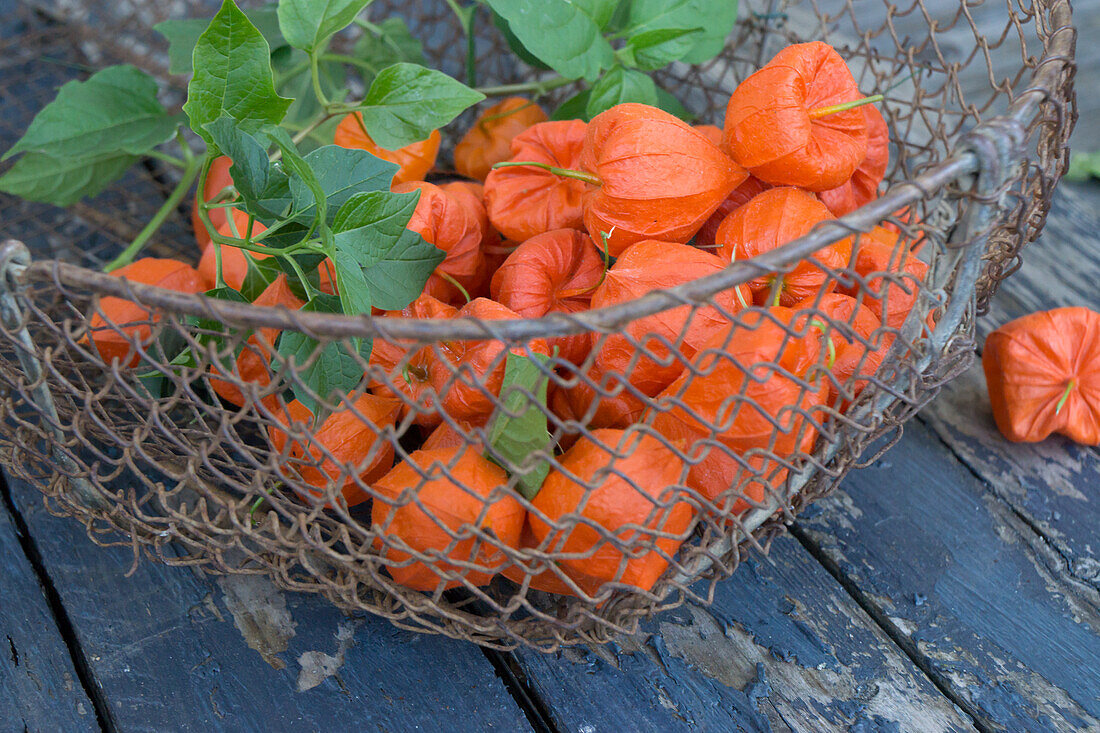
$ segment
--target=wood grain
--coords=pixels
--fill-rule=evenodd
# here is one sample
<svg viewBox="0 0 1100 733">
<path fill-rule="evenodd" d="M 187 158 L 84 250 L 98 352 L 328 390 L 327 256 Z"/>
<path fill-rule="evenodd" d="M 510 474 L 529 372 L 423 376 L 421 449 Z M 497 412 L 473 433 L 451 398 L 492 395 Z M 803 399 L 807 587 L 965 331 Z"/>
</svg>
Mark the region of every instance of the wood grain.
<svg viewBox="0 0 1100 733">
<path fill-rule="evenodd" d="M 25 555 L 14 526 L 4 505 L 0 502 L 0 729 L 48 733 L 55 731 L 87 731 L 98 730 L 94 707 L 82 688 L 68 651 L 32 566 Z"/>
<path fill-rule="evenodd" d="M 1019 731 L 1082 730 L 1100 725 L 1100 597 L 1095 588 L 1065 578 L 1061 555 L 945 449 L 931 429 L 916 421 L 908 424 L 904 439 L 876 466 L 851 474 L 840 491 L 799 518 L 799 534 L 886 628 L 988 729 Z"/>
<path fill-rule="evenodd" d="M 1085 583 L 1100 590 L 1100 450 L 1076 444 L 1059 436 L 1034 444 L 1012 444 L 1003 437 L 993 422 L 985 380 L 979 363 L 946 387 L 940 397 L 922 412 L 921 417 L 967 466 L 987 482 L 993 492 L 1038 533 L 1061 556 L 1065 580 Z M 1010 320 L 1035 311 L 1071 305 L 1100 309 L 1100 246 L 1095 238 L 1100 230 L 1100 184 L 1063 184 L 1057 192 L 1051 215 L 1039 241 L 1025 249 L 1021 269 L 1006 280 L 992 302 L 990 314 L 980 321 L 981 336 Z"/>
<path fill-rule="evenodd" d="M 603 648 L 589 651 L 572 650 L 554 656 L 520 651 L 516 657 L 560 729 L 574 731 L 619 731 L 627 720 L 632 731 L 716 730 L 766 730 L 827 731 L 852 730 L 956 731 L 973 729 L 970 723 L 895 646 L 809 554 L 790 537 L 777 539 L 768 560 L 749 560 L 718 587 L 712 608 L 684 607 L 658 617 L 639 634 Z"/>
<path fill-rule="evenodd" d="M 141 562 L 127 578 L 134 558 L 128 549 L 95 547 L 76 521 L 48 516 L 35 489 L 12 481 L 13 500 L 41 550 L 44 565 L 70 617 L 92 673 L 107 702 L 111 724 L 121 731 L 362 730 L 437 729 L 445 721 L 475 721 L 478 730 L 530 730 L 526 719 L 477 647 L 448 639 L 402 631 L 377 617 L 347 618 L 321 597 L 279 592 L 264 576 L 215 579 L 185 568 Z M 63 664 L 68 657 L 63 648 L 41 658 Z"/>
</svg>

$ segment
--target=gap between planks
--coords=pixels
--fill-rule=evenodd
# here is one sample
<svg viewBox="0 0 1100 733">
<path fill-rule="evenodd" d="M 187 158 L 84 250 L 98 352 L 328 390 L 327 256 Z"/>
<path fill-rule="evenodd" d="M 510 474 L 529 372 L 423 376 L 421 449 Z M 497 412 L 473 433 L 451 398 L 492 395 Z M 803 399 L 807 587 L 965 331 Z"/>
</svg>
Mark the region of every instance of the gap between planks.
<svg viewBox="0 0 1100 733">
<path fill-rule="evenodd" d="M 106 733 L 113 733 L 117 730 L 101 691 L 95 683 L 86 658 L 77 638 L 72 623 L 56 589 L 42 561 L 41 555 L 24 519 L 13 500 L 5 477 L 0 472 L 0 509 L 8 511 L 15 528 L 17 539 L 25 556 L 33 571 L 46 599 L 50 613 L 68 651 L 82 689 L 92 703 L 99 728 Z"/>
</svg>

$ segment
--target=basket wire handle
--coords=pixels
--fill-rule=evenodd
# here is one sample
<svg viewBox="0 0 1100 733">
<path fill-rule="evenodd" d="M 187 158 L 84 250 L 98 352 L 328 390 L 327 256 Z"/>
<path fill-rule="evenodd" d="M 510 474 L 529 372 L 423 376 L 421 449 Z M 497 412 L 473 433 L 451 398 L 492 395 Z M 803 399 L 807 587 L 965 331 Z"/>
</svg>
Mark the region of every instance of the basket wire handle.
<svg viewBox="0 0 1100 733">
<path fill-rule="evenodd" d="M 19 276 L 30 265 L 31 257 L 28 248 L 20 241 L 9 239 L 0 244 L 0 321 L 17 345 L 16 354 L 29 387 L 26 391 L 52 438 L 50 452 L 79 501 L 88 508 L 107 510 L 109 505 L 86 478 L 79 475 L 80 470 L 76 462 L 63 448 L 65 433 L 61 425 L 34 341 L 31 337 L 19 302 L 21 290 L 26 286 L 20 284 Z"/>
</svg>

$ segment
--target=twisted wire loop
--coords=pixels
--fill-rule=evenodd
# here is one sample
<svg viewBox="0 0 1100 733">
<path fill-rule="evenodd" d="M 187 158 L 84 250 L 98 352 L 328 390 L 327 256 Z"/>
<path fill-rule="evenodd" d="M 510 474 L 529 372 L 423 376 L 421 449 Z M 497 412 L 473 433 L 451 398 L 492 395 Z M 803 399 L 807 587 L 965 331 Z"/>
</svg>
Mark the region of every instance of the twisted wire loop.
<svg viewBox="0 0 1100 733">
<path fill-rule="evenodd" d="M 35 252 L 33 262 L 13 243 L 0 247 L 0 412 L 6 424 L 0 454 L 13 473 L 42 489 L 51 511 L 80 519 L 96 543 L 126 545 L 165 562 L 224 573 L 266 573 L 284 589 L 320 593 L 343 608 L 381 614 L 397 625 L 503 648 L 599 643 L 634 630 L 641 619 L 686 602 L 706 604 L 748 551 L 764 552 L 792 518 L 898 439 L 904 423 L 972 360 L 975 320 L 1043 225 L 1076 115 L 1072 89 L 1075 34 L 1066 0 L 1013 2 L 1001 28 L 982 34 L 966 2 L 946 17 L 931 14 L 921 0 L 890 3 L 812 0 L 747 4 L 732 41 L 721 57 L 697 67 L 676 64 L 655 74 L 659 85 L 679 91 L 700 122 L 719 123 L 733 86 L 783 45 L 811 38 L 828 40 L 848 59 L 863 90 L 886 90 L 883 109 L 892 133 L 889 189 L 881 198 L 783 247 L 710 276 L 607 308 L 532 320 L 436 320 L 339 316 L 252 306 L 165 291 L 97 273 L 170 185 L 150 168 L 70 215 L 0 198 L 0 221 Z M 123 50 L 93 44 L 90 23 L 147 28 L 156 12 L 143 3 L 89 4 L 91 16 L 29 28 L 10 53 L 70 52 L 76 36 L 85 59 L 123 59 L 158 70 L 148 37 L 130 38 Z M 461 31 L 442 1 L 412 15 L 397 2 L 377 0 L 372 13 L 403 12 L 432 62 L 460 75 Z M 738 304 L 735 289 L 769 299 L 768 281 L 810 270 L 820 286 L 795 314 Z M 513 83 L 539 73 L 505 63 L 504 40 L 485 22 L 476 39 L 481 83 Z M 519 421 L 534 413 L 546 419 L 547 436 L 517 452 L 500 449 L 505 416 Z M 363 376 L 348 394 L 310 394 L 303 374 L 337 368 Z M 530 358 L 546 383 L 546 399 L 529 384 L 503 384 L 511 355 Z M 183 218 L 169 222 L 153 254 L 191 259 Z M 524 481 L 540 482 L 547 466 L 561 499 L 524 498 Z M 587 356 L 570 361 L 549 346 L 566 335 L 586 345 Z M 828 291 L 851 294 L 861 306 L 849 315 L 831 309 Z M 311 338 L 289 358 L 278 350 L 280 332 Z M 820 252 L 841 241 L 853 254 L 841 268 Z M 551 107 L 576 91 L 563 86 L 541 100 Z M 875 268 L 853 266 L 862 255 L 878 252 Z M 374 340 L 369 360 L 356 348 L 365 337 Z M 120 323 L 118 300 L 137 304 Z M 28 110 L 47 101 L 28 95 Z"/>
</svg>

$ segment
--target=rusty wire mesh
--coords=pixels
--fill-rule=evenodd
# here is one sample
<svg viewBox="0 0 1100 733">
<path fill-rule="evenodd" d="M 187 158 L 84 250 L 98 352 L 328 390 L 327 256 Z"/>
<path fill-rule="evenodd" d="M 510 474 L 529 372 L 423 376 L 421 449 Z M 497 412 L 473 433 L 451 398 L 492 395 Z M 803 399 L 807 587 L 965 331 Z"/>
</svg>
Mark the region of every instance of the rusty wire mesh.
<svg viewBox="0 0 1100 733">
<path fill-rule="evenodd" d="M 24 240 L 36 258 L 28 267 L 8 245 L 0 258 L 14 290 L 4 302 L 0 357 L 0 410 L 8 426 L 0 441 L 4 464 L 42 489 L 53 512 L 80 518 L 95 541 L 218 572 L 268 573 L 286 589 L 321 593 L 342 607 L 381 614 L 399 625 L 505 648 L 523 645 L 546 650 L 632 631 L 640 618 L 689 600 L 705 603 L 750 546 L 762 551 L 795 513 L 833 489 L 848 470 L 872 458 L 972 355 L 974 323 L 998 282 L 1018 265 L 1020 248 L 1038 234 L 1066 160 L 1066 143 L 1075 115 L 1072 94 L 1073 31 L 1066 1 L 1007 2 L 995 23 L 963 3 L 945 17 L 916 0 L 893 4 L 812 1 L 747 8 L 725 53 L 702 67 L 675 65 L 656 76 L 705 122 L 719 123 L 732 87 L 785 44 L 816 37 L 831 42 L 849 59 L 862 89 L 890 89 L 883 109 L 892 133 L 889 191 L 881 199 L 761 258 L 614 307 L 536 320 L 351 318 L 213 301 L 129 283 L 93 272 L 134 234 L 171 184 L 153 162 L 92 201 L 67 212 L 1 198 L 3 234 Z M 84 68 L 123 59 L 158 71 L 155 42 L 143 33 L 157 11 L 63 3 L 61 16 L 22 12 L 2 48 L 12 67 L 1 127 L 7 148 L 57 84 Z M 854 295 L 878 319 L 868 337 L 851 316 L 831 312 L 821 293 L 790 318 L 739 303 L 734 289 L 758 276 L 793 271 L 805 259 L 826 287 Z M 371 360 L 358 359 L 361 385 L 349 395 L 317 395 L 329 416 L 322 430 L 307 428 L 288 391 L 303 369 L 323 368 L 326 346 L 374 338 Z M 544 410 L 553 440 L 515 464 L 490 447 L 494 419 L 529 408 Z M 442 3 L 425 3 L 409 22 L 433 63 L 456 74 L 461 67 L 460 31 Z M 509 353 L 546 355 L 547 408 L 529 391 L 500 389 Z M 508 83 L 533 73 L 503 62 L 502 40 L 484 23 L 478 45 L 484 82 Z M 198 259 L 182 213 L 165 228 L 153 254 Z M 558 492 L 529 502 L 516 491 L 519 478 L 548 463 Z M 317 340 L 292 366 L 274 351 L 276 338 L 292 331 Z M 832 345 L 855 345 L 847 379 L 834 376 Z M 843 239 L 853 254 L 841 267 L 815 254 Z M 111 321 L 110 297 L 141 303 L 122 324 Z M 102 45 L 103 25 L 133 32 L 122 50 Z M 573 361 L 552 353 L 565 336 L 584 342 Z M 861 275 L 852 264 L 876 247 L 884 259 Z M 181 343 L 192 346 L 193 363 L 170 364 Z M 410 12 L 378 0 L 372 13 Z"/>
</svg>

